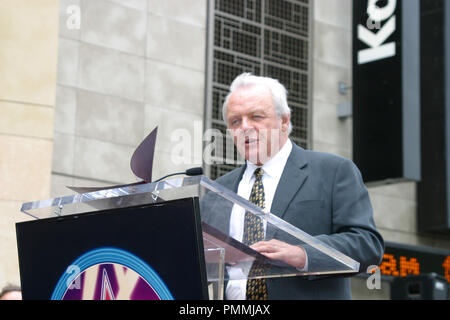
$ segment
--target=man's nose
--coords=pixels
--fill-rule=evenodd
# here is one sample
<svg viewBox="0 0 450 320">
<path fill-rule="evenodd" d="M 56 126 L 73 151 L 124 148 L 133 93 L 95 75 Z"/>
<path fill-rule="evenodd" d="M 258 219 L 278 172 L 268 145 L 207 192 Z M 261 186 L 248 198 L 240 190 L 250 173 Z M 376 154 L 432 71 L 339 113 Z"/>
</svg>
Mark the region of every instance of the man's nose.
<svg viewBox="0 0 450 320">
<path fill-rule="evenodd" d="M 250 122 L 248 118 L 243 118 L 241 124 L 241 129 L 245 132 L 253 128 L 251 121 Z"/>
</svg>

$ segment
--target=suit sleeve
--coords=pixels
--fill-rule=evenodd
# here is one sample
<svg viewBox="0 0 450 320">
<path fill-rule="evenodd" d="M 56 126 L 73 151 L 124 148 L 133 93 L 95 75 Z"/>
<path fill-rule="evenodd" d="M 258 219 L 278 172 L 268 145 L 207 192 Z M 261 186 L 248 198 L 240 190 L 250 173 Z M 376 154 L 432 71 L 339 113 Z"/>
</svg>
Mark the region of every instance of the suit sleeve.
<svg viewBox="0 0 450 320">
<path fill-rule="evenodd" d="M 335 173 L 331 196 L 332 209 L 332 232 L 328 235 L 320 235 L 316 237 L 317 239 L 357 261 L 360 263 L 360 272 L 366 272 L 368 266 L 373 265 L 380 265 L 384 250 L 384 242 L 382 237 L 377 230 L 373 218 L 373 211 L 367 189 L 364 184 L 359 170 L 353 162 L 345 159 L 338 164 Z M 310 263 L 314 264 L 314 256 L 310 255 Z"/>
</svg>

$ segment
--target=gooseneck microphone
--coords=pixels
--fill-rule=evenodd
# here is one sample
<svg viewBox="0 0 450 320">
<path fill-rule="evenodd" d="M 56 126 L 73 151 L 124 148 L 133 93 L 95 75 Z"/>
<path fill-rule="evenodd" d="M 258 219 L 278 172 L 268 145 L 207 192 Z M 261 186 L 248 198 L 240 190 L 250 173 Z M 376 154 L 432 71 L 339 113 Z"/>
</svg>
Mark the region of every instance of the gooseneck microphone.
<svg viewBox="0 0 450 320">
<path fill-rule="evenodd" d="M 202 167 L 196 167 L 188 169 L 184 172 L 179 172 L 170 174 L 156 180 L 152 182 L 158 182 L 166 178 L 171 176 L 184 174 L 190 176 L 194 176 L 203 174 L 203 170 Z"/>
</svg>

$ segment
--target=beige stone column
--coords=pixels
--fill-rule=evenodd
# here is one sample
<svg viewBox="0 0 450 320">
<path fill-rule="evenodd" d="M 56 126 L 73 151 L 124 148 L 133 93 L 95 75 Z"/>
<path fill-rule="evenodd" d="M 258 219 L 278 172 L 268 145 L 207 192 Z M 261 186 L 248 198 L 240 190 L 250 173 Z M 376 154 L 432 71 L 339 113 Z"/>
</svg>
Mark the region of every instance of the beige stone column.
<svg viewBox="0 0 450 320">
<path fill-rule="evenodd" d="M 15 228 L 15 223 L 28 218 L 20 212 L 21 203 L 49 198 L 53 140 L 53 126 L 56 78 L 58 27 L 58 0 L 1 0 L 0 5 L 0 288 L 9 283 L 20 284 Z"/>
</svg>

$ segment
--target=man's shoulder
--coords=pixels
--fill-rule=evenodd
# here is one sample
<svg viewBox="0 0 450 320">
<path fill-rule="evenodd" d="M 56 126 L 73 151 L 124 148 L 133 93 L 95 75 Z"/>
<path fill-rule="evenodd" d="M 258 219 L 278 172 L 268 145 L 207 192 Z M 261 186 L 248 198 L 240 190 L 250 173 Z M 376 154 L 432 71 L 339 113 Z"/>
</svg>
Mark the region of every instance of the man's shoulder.
<svg viewBox="0 0 450 320">
<path fill-rule="evenodd" d="M 319 163 L 334 164 L 338 165 L 344 162 L 351 162 L 353 161 L 340 155 L 338 155 L 326 152 L 320 151 L 310 150 L 304 149 L 296 145 L 294 145 L 293 151 L 299 154 L 309 163 Z"/>
<path fill-rule="evenodd" d="M 304 161 L 312 172 L 315 174 L 319 174 L 322 176 L 335 176 L 336 172 L 340 172 L 345 175 L 356 175 L 360 177 L 361 173 L 357 165 L 350 159 L 343 156 L 321 151 L 306 150 L 300 148 L 301 157 L 303 157 Z"/>
<path fill-rule="evenodd" d="M 321 151 L 306 150 L 297 146 L 293 150 L 295 153 L 292 158 L 291 165 L 308 168 L 308 170 L 316 175 L 327 176 L 334 176 L 338 172 L 349 173 L 360 175 L 360 171 L 356 164 L 350 159 L 343 156 Z"/>
</svg>

